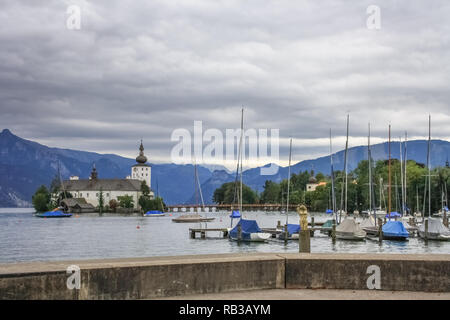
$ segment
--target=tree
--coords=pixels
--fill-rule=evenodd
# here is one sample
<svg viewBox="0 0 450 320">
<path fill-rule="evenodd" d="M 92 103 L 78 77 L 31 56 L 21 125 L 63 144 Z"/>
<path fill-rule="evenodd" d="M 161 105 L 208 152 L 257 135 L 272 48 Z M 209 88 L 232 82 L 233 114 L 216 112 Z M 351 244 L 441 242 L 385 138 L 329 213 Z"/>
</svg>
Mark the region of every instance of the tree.
<svg viewBox="0 0 450 320">
<path fill-rule="evenodd" d="M 110 208 L 112 212 L 116 212 L 117 206 L 118 208 L 118 203 L 115 199 L 111 199 L 109 202 L 109 208 Z"/>
<path fill-rule="evenodd" d="M 280 199 L 281 189 L 280 184 L 274 182 L 267 179 L 264 186 L 264 190 L 261 195 L 261 202 L 264 203 L 280 203 Z"/>
<path fill-rule="evenodd" d="M 234 203 L 238 203 L 238 199 L 240 192 L 239 185 L 233 182 L 225 183 L 220 187 L 215 190 L 213 196 L 213 201 L 218 204 L 225 203 L 230 204 Z M 258 203 L 259 199 L 257 193 L 249 187 L 243 184 L 243 204 L 251 204 Z M 237 188 L 235 191 L 235 186 Z"/>
<path fill-rule="evenodd" d="M 51 203 L 51 196 L 47 188 L 43 185 L 39 187 L 35 193 L 32 198 L 32 202 L 33 206 L 37 212 L 44 212 L 49 210 L 51 206 L 50 201 Z"/>
<path fill-rule="evenodd" d="M 150 189 L 148 185 L 147 186 L 145 179 L 143 182 L 142 180 L 141 187 L 141 191 L 144 197 L 145 196 L 149 196 L 150 192 Z"/>
<path fill-rule="evenodd" d="M 139 200 L 139 204 L 141 208 L 142 211 L 145 212 L 152 210 L 158 210 L 164 212 L 165 210 L 165 205 L 162 198 L 161 197 L 157 197 L 154 199 L 150 199 L 149 197 L 141 196 Z"/>
<path fill-rule="evenodd" d="M 133 208 L 134 206 L 134 202 L 133 197 L 128 195 L 123 195 L 125 196 L 118 196 L 117 198 L 119 201 L 119 206 L 123 208 Z"/>
<path fill-rule="evenodd" d="M 99 213 L 102 214 L 104 209 L 104 201 L 103 190 L 101 186 L 100 189 L 98 196 L 98 201 Z"/>
</svg>

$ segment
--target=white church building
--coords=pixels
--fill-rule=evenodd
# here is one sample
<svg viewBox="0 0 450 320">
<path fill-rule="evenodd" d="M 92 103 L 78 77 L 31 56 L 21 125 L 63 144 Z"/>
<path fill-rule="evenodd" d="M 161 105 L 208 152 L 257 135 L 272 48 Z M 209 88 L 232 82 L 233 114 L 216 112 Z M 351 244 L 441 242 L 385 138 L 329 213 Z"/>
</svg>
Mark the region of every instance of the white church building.
<svg viewBox="0 0 450 320">
<path fill-rule="evenodd" d="M 79 199 L 84 198 L 88 204 L 92 204 L 95 208 L 99 205 L 98 200 L 100 192 L 103 192 L 104 204 L 108 205 L 110 200 L 114 199 L 119 202 L 118 197 L 126 195 L 131 196 L 133 199 L 135 209 L 139 209 L 138 201 L 141 195 L 142 195 L 141 188 L 142 181 L 145 181 L 148 186 L 151 187 L 151 166 L 146 163 L 147 159 L 144 154 L 144 148 L 141 140 L 140 151 L 135 163 L 131 168 L 131 174 L 124 179 L 98 179 L 98 173 L 94 165 L 89 179 L 80 179 L 76 176 L 71 176 L 70 179 L 63 182 L 65 191 L 70 192 L 73 197 Z M 151 189 L 149 197 L 154 198 L 154 193 Z"/>
</svg>

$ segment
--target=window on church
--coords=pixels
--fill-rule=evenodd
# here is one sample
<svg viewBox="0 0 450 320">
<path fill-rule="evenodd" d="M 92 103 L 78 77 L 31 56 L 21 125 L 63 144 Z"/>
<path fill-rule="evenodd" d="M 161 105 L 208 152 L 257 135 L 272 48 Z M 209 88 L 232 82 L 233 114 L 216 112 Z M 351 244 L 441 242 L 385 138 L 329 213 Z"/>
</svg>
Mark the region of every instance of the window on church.
<svg viewBox="0 0 450 320">
<path fill-rule="evenodd" d="M 109 193 L 106 193 L 106 196 L 109 197 Z"/>
<path fill-rule="evenodd" d="M 89 193 L 87 193 L 87 197 L 89 197 Z"/>
</svg>

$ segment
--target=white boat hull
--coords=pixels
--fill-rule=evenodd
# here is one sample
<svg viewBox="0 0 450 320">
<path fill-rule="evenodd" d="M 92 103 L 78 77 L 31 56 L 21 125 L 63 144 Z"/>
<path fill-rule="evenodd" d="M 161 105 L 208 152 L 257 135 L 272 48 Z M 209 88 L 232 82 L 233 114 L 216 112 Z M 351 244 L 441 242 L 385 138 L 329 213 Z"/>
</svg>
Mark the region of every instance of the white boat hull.
<svg viewBox="0 0 450 320">
<path fill-rule="evenodd" d="M 242 239 L 239 241 L 248 242 L 264 242 L 268 240 L 271 236 L 271 234 L 269 233 L 265 233 L 259 232 L 261 233 L 251 233 L 250 235 L 250 239 Z M 238 240 L 239 239 L 230 237 L 231 240 L 238 241 Z"/>
<path fill-rule="evenodd" d="M 431 240 L 446 241 L 450 241 L 450 235 L 445 235 L 432 233 L 428 233 L 427 238 L 427 240 Z M 418 232 L 418 233 L 421 238 L 425 238 L 425 232 L 419 231 Z"/>
<path fill-rule="evenodd" d="M 359 235 L 344 233 L 340 233 L 336 232 L 336 239 L 345 240 L 361 241 L 365 240 L 366 235 L 362 236 L 363 235 Z"/>
<path fill-rule="evenodd" d="M 165 214 L 148 214 L 144 215 L 144 217 L 158 217 L 165 216 Z"/>
</svg>

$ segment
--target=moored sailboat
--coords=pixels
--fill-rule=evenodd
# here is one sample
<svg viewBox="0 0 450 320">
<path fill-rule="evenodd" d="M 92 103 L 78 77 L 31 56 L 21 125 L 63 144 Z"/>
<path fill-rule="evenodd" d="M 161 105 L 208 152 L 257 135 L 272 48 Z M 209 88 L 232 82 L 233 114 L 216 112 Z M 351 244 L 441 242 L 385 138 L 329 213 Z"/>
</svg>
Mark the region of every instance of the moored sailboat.
<svg viewBox="0 0 450 320">
<path fill-rule="evenodd" d="M 336 228 L 336 239 L 345 240 L 352 240 L 361 241 L 365 240 L 366 234 L 366 233 L 360 226 L 353 218 L 345 218 Z"/>
<path fill-rule="evenodd" d="M 229 231 L 228 236 L 230 240 L 238 241 L 255 242 L 264 242 L 268 240 L 271 236 L 271 234 L 262 232 L 255 220 L 251 220 L 243 219 L 242 215 L 243 213 L 242 209 L 243 197 L 243 166 L 242 162 L 243 156 L 243 122 L 244 108 L 241 111 L 241 130 L 239 151 L 238 158 L 238 168 L 240 168 L 240 182 L 239 203 L 239 207 L 240 219 L 236 226 Z"/>
</svg>

